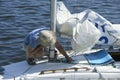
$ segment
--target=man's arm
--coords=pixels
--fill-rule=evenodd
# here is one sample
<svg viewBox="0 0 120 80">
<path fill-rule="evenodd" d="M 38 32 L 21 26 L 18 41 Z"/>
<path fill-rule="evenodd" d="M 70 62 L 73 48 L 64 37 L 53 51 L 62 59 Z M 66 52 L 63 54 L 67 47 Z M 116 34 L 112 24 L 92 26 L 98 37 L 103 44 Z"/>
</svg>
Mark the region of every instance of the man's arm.
<svg viewBox="0 0 120 80">
<path fill-rule="evenodd" d="M 43 54 L 43 47 L 42 46 L 38 46 L 35 48 L 33 48 L 29 46 L 27 46 L 26 50 L 27 58 L 32 58 L 30 57 L 34 58 L 36 54 L 39 54 L 41 57 Z"/>
<path fill-rule="evenodd" d="M 67 54 L 64 49 L 58 41 L 56 41 L 55 46 L 59 51 L 60 53 L 64 55 L 68 62 L 71 62 L 72 60 Z"/>
</svg>

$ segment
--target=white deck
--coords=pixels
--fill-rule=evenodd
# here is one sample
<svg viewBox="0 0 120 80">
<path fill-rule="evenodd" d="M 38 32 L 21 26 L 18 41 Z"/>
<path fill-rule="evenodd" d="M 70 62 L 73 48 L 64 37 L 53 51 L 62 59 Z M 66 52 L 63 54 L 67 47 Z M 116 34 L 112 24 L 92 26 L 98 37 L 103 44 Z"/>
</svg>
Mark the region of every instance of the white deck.
<svg viewBox="0 0 120 80">
<path fill-rule="evenodd" d="M 5 70 L 5 73 L 2 79 L 5 80 L 33 80 L 33 79 L 36 80 L 38 79 L 43 80 L 48 80 L 49 77 L 49 80 L 62 80 L 62 78 L 65 78 L 65 80 L 81 80 L 79 79 L 86 80 L 98 80 L 99 78 L 103 79 L 101 78 L 106 78 L 106 80 L 108 80 L 108 78 L 114 80 L 120 80 L 120 62 L 116 62 L 115 64 L 117 68 L 115 68 L 111 65 L 103 66 L 91 66 L 89 65 L 87 60 L 86 59 L 83 55 L 77 55 L 79 56 L 71 57 L 79 64 L 72 63 L 74 64 L 62 63 L 54 63 L 46 62 L 40 63 L 36 65 L 32 66 L 30 66 L 25 62 L 27 61 L 24 61 L 16 63 L 10 65 L 4 66 Z M 79 69 L 78 71 L 70 70 L 66 72 L 65 72 L 61 70 L 59 72 L 59 70 L 54 73 L 51 72 L 44 74 L 39 75 L 41 71 L 48 70 L 63 69 L 65 68 L 82 68 L 84 69 Z M 82 67 L 86 67 L 90 70 L 87 70 Z"/>
</svg>

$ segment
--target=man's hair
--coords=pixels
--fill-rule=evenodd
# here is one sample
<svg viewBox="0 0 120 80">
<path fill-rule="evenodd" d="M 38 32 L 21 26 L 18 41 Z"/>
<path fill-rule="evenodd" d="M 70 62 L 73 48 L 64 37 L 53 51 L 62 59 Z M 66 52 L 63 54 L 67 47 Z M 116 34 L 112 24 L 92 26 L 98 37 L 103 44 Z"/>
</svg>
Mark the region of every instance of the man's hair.
<svg viewBox="0 0 120 80">
<path fill-rule="evenodd" d="M 41 45 L 46 46 L 54 45 L 56 42 L 56 37 L 54 33 L 54 32 L 47 30 L 42 30 L 44 31 L 40 31 L 39 36 L 39 41 Z"/>
</svg>

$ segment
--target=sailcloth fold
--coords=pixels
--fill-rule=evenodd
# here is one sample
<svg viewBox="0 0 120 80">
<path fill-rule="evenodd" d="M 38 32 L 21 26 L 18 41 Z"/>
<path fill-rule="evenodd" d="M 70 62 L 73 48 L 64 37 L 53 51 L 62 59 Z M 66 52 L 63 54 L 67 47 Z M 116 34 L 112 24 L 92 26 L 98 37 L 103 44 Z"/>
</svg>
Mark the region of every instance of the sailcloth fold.
<svg viewBox="0 0 120 80">
<path fill-rule="evenodd" d="M 108 45 L 106 46 L 111 45 L 109 46 L 114 45 L 120 45 L 120 31 L 115 28 L 112 23 L 111 23 L 103 17 L 97 13 L 89 9 L 86 10 L 82 12 L 74 14 L 71 14 L 69 10 L 66 7 L 63 2 L 62 3 L 61 1 L 57 3 L 57 30 L 60 34 L 71 37 L 72 38 L 71 41 L 73 50 L 78 52 L 82 52 L 90 49 L 94 46 L 96 45 L 94 44 L 103 45 Z"/>
<path fill-rule="evenodd" d="M 89 9 L 87 10 L 86 10 L 78 14 L 77 15 L 80 20 L 82 16 L 83 17 L 85 16 L 82 14 L 88 14 L 87 18 L 86 19 L 90 21 L 93 25 L 95 25 L 96 28 L 100 30 L 99 31 L 101 32 L 101 35 L 97 43 L 97 44 L 102 45 L 114 45 L 112 46 L 116 45 L 120 45 L 120 31 L 114 27 L 112 26 L 115 26 L 106 19 L 97 13 Z M 89 15 L 88 13 L 89 11 Z"/>
<path fill-rule="evenodd" d="M 72 47 L 74 51 L 81 52 L 89 50 L 96 44 L 101 34 L 99 30 L 89 21 L 87 19 L 82 23 L 78 23 L 78 24 L 75 28 L 74 26 L 73 32 Z"/>
</svg>

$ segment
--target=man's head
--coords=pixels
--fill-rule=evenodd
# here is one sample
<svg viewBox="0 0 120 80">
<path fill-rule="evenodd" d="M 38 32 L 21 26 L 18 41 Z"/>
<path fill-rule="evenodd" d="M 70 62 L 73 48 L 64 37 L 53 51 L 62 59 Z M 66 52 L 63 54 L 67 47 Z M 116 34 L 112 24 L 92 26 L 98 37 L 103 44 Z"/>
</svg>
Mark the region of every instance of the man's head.
<svg viewBox="0 0 120 80">
<path fill-rule="evenodd" d="M 42 30 L 44 31 L 40 31 L 39 38 L 39 40 L 40 44 L 46 47 L 47 46 L 54 45 L 56 42 L 56 37 L 54 33 L 54 32 L 46 30 Z"/>
</svg>

